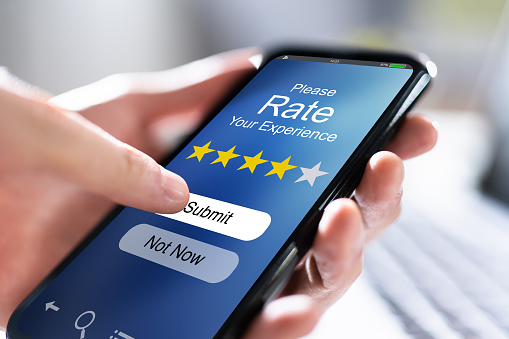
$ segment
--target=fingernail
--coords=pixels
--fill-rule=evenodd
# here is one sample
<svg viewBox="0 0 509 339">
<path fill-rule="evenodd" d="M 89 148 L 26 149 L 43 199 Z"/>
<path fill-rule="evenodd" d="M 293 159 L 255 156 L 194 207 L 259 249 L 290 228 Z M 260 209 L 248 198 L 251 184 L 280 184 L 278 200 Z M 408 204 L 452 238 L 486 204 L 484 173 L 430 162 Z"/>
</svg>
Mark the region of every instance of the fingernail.
<svg viewBox="0 0 509 339">
<path fill-rule="evenodd" d="M 189 198 L 189 190 L 187 185 L 184 179 L 178 175 L 161 167 L 161 171 L 163 175 L 162 187 L 166 198 L 172 206 L 172 209 L 176 212 L 182 210 L 185 206 Z"/>
<path fill-rule="evenodd" d="M 433 127 L 435 128 L 437 132 L 440 132 L 440 125 L 438 121 L 434 120 L 432 120 L 432 122 L 431 122 Z"/>
</svg>

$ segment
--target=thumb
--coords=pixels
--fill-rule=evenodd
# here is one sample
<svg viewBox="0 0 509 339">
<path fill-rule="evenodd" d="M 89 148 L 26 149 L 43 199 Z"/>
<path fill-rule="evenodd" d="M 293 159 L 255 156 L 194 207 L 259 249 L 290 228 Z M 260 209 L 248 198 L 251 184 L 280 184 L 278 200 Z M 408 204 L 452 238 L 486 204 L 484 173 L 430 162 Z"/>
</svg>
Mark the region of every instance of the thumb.
<svg viewBox="0 0 509 339">
<path fill-rule="evenodd" d="M 28 99 L 0 89 L 0 145 L 12 166 L 42 170 L 55 174 L 89 191 L 106 196 L 119 203 L 154 212 L 174 213 L 185 207 L 189 194 L 185 181 L 177 175 L 164 169 L 146 154 L 116 139 L 106 132 L 76 113 L 64 111 L 41 101 Z"/>
</svg>

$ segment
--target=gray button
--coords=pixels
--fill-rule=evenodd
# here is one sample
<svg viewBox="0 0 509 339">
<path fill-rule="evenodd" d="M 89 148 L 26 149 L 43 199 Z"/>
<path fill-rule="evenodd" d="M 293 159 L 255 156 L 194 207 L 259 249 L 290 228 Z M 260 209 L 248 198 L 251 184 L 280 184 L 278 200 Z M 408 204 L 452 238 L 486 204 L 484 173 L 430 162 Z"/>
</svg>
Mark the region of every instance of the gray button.
<svg viewBox="0 0 509 339">
<path fill-rule="evenodd" d="M 236 253 L 193 239 L 168 231 L 146 224 L 139 224 L 130 229 L 122 238 L 119 243 L 119 248 L 123 251 L 172 269 L 210 283 L 218 283 L 228 278 L 238 265 L 239 259 Z"/>
</svg>

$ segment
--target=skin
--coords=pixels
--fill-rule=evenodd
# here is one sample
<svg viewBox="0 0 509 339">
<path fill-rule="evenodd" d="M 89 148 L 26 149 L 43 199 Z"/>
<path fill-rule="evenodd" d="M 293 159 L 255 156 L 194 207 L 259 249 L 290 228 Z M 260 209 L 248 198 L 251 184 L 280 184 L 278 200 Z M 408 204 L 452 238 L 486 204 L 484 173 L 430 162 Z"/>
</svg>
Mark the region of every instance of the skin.
<svg viewBox="0 0 509 339">
<path fill-rule="evenodd" d="M 165 72 L 116 75 L 76 90 L 54 97 L 23 83 L 4 72 L 0 72 L 0 235 L 0 327 L 5 328 L 9 317 L 15 308 L 28 294 L 90 231 L 117 202 L 154 212 L 171 213 L 181 210 L 188 201 L 188 189 L 183 179 L 159 166 L 153 159 L 160 159 L 172 146 L 167 134 L 179 134 L 190 130 L 204 118 L 204 114 L 226 94 L 236 82 L 255 68 L 246 60 L 257 51 L 241 50 L 218 55 Z M 248 328 L 244 338 L 295 338 L 306 334 L 312 329 L 325 309 L 345 293 L 361 272 L 364 246 L 379 235 L 399 214 L 404 173 L 402 160 L 417 156 L 432 149 L 437 139 L 437 131 L 429 119 L 420 115 L 408 115 L 401 129 L 384 151 L 372 156 L 355 194 L 355 199 L 337 199 L 326 208 L 311 251 L 299 265 L 280 297 L 268 304 Z"/>
</svg>

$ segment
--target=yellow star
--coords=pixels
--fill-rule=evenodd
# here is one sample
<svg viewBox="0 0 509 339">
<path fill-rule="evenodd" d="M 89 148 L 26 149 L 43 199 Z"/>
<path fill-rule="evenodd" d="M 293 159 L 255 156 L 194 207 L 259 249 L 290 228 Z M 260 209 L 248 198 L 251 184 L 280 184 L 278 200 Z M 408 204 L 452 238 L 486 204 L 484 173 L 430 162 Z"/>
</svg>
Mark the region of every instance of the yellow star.
<svg viewBox="0 0 509 339">
<path fill-rule="evenodd" d="M 253 173 L 257 165 L 268 161 L 260 158 L 263 152 L 262 150 L 260 153 L 253 157 L 244 156 L 245 162 L 242 166 L 238 168 L 238 170 L 246 168 L 250 168 L 248 169 Z"/>
<path fill-rule="evenodd" d="M 236 146 L 235 146 L 226 152 L 222 151 L 217 151 L 219 156 L 217 156 L 219 157 L 210 164 L 212 164 L 220 162 L 223 164 L 223 167 L 226 167 L 227 164 L 230 159 L 240 156 L 241 155 L 235 154 L 233 152 Z"/>
<path fill-rule="evenodd" d="M 273 165 L 273 169 L 264 176 L 266 176 L 274 174 L 277 174 L 281 180 L 285 172 L 286 171 L 297 167 L 298 166 L 289 165 L 289 161 L 291 157 L 289 157 L 280 163 L 271 161 L 272 167 Z"/>
<path fill-rule="evenodd" d="M 200 161 L 201 161 L 203 157 L 206 153 L 212 152 L 216 151 L 212 149 L 207 148 L 210 146 L 211 142 L 211 141 L 205 145 L 201 147 L 197 146 L 193 146 L 194 148 L 194 153 L 190 155 L 190 156 L 185 159 L 188 159 L 193 157 L 197 157 L 199 162 Z"/>
</svg>

